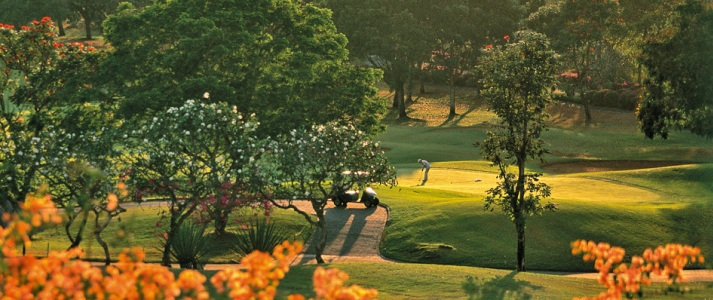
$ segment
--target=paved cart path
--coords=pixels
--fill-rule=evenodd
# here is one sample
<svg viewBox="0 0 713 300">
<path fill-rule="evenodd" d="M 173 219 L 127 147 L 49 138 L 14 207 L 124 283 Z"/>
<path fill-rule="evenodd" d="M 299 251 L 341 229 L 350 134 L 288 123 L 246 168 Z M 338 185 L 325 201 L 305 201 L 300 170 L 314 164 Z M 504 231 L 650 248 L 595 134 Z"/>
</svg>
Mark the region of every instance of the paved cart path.
<svg viewBox="0 0 713 300">
<path fill-rule="evenodd" d="M 382 205 L 366 208 L 362 203 L 348 203 L 347 207 L 335 207 L 330 201 L 325 210 L 325 216 L 327 231 L 326 245 L 322 255 L 325 262 L 338 262 L 342 261 L 359 262 L 393 262 L 379 255 L 379 247 L 381 237 L 388 219 L 388 209 Z M 317 229 L 306 243 L 303 252 L 294 260 L 292 264 L 305 264 L 316 263 L 315 254 L 315 246 L 321 231 Z M 294 203 L 304 211 L 315 213 L 308 201 Z"/>
</svg>

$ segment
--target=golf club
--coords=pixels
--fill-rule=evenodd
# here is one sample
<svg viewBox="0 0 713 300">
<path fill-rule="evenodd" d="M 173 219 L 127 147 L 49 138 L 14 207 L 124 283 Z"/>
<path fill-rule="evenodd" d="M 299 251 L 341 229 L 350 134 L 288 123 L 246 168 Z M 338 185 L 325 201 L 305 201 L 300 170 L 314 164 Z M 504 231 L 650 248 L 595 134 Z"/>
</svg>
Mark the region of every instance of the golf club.
<svg viewBox="0 0 713 300">
<path fill-rule="evenodd" d="M 421 173 L 419 179 L 419 180 L 415 186 L 420 186 L 423 178 L 424 171 L 422 168 Z"/>
</svg>

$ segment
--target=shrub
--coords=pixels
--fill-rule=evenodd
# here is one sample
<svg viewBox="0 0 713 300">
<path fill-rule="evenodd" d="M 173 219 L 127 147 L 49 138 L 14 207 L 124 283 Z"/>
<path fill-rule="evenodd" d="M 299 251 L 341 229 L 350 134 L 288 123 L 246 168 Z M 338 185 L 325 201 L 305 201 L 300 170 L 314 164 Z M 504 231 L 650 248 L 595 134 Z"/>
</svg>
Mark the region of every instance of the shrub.
<svg viewBox="0 0 713 300">
<path fill-rule="evenodd" d="M 273 249 L 283 241 L 288 240 L 290 236 L 284 227 L 278 227 L 275 222 L 271 222 L 264 218 L 259 220 L 257 218 L 248 223 L 249 228 L 237 232 L 237 237 L 232 248 L 235 253 L 242 256 L 254 251 L 261 251 L 269 253 L 273 251 Z"/>
<path fill-rule="evenodd" d="M 206 261 L 215 253 L 210 244 L 210 237 L 204 234 L 204 226 L 194 223 L 186 223 L 181 225 L 176 236 L 171 243 L 170 250 L 171 255 L 179 264 L 181 268 L 194 269 L 202 269 Z M 166 241 L 162 240 L 160 249 L 164 249 Z"/>
<path fill-rule="evenodd" d="M 592 241 L 578 240 L 571 244 L 573 255 L 582 255 L 584 261 L 595 261 L 595 269 L 599 271 L 599 283 L 606 287 L 607 291 L 600 294 L 596 299 L 621 299 L 621 295 L 625 294 L 626 298 L 643 297 L 642 284 L 649 286 L 651 282 L 650 274 L 665 275 L 670 291 L 682 291 L 678 285 L 684 279 L 682 273 L 683 268 L 689 263 L 704 262 L 704 258 L 699 248 L 686 245 L 674 244 L 668 244 L 664 246 L 660 246 L 653 250 L 647 247 L 642 256 L 632 256 L 630 264 L 622 263 L 626 251 L 620 247 L 613 247 L 606 243 L 596 243 Z"/>
<path fill-rule="evenodd" d="M 29 231 L 44 224 L 61 224 L 61 218 L 49 196 L 38 196 L 28 195 L 19 212 L 3 214 L 2 218 L 6 223 L 4 227 L 0 227 L 0 298 L 5 299 L 211 299 L 206 286 L 207 277 L 196 270 L 184 270 L 176 277 L 167 267 L 143 262 L 145 253 L 139 248 L 124 251 L 119 257 L 117 265 L 108 266 L 105 271 L 79 259 L 85 253 L 78 247 L 65 251 L 53 251 L 45 258 L 37 258 L 31 255 L 20 255 L 17 244 L 30 245 Z M 257 250 L 242 258 L 238 267 L 229 267 L 218 272 L 209 279 L 220 299 L 274 299 L 278 284 L 288 271 L 290 263 L 303 247 L 300 243 L 284 242 L 274 248 L 272 255 Z M 348 274 L 335 269 L 325 269 L 318 267 L 313 278 L 314 288 L 318 299 L 372 299 L 379 293 L 374 289 L 366 289 L 357 285 L 343 286 Z M 288 299 L 306 299 L 301 295 L 290 295 Z"/>
</svg>

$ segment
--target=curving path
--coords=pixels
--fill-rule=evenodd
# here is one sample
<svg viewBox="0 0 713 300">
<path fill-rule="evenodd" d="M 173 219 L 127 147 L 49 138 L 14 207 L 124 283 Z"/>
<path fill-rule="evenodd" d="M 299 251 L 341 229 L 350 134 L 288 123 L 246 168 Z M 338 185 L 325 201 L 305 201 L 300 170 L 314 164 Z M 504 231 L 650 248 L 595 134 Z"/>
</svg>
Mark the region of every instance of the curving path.
<svg viewBox="0 0 713 300">
<path fill-rule="evenodd" d="M 330 201 L 325 210 L 325 215 L 327 231 L 327 242 L 321 258 L 326 262 L 393 262 L 379 255 L 379 246 L 381 237 L 388 219 L 388 208 L 380 205 L 366 209 L 362 203 L 348 203 L 347 207 L 336 208 Z M 293 265 L 316 263 L 315 254 L 315 237 L 320 234 L 317 229 L 306 243 L 303 252 L 293 261 Z M 292 202 L 302 210 L 315 213 L 310 204 L 306 201 Z"/>
</svg>

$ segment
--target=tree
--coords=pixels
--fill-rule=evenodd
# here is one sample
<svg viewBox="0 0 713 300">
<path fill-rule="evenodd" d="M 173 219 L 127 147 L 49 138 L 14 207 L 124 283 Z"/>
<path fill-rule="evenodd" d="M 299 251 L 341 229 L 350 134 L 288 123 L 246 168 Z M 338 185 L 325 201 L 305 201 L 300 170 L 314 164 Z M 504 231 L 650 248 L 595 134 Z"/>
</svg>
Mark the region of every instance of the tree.
<svg viewBox="0 0 713 300">
<path fill-rule="evenodd" d="M 651 40 L 646 43 L 643 50 L 643 63 L 648 71 L 648 78 L 644 81 L 645 93 L 637 113 L 641 129 L 648 138 L 660 137 L 666 139 L 671 128 L 688 130 L 697 135 L 713 139 L 713 86 L 709 78 L 713 78 L 713 62 L 710 58 L 713 54 L 713 10 L 699 1 L 689 0 L 677 9 L 674 21 L 678 28 L 671 37 L 661 40 Z"/>
<path fill-rule="evenodd" d="M 85 36 L 87 40 L 93 39 L 92 32 L 92 25 L 98 26 L 101 29 L 102 23 L 110 12 L 114 12 L 117 8 L 119 4 L 119 0 L 106 0 L 102 1 L 84 0 L 69 0 L 69 7 L 80 15 L 84 22 Z"/>
<path fill-rule="evenodd" d="M 660 41 L 669 37 L 675 26 L 672 21 L 677 10 L 677 7 L 683 4 L 686 0 L 630 0 L 628 1 L 620 1 L 619 5 L 621 9 L 621 18 L 622 22 L 615 32 L 612 32 L 616 45 L 624 50 L 625 54 L 631 59 L 630 63 L 635 66 L 635 82 L 642 85 L 645 78 L 645 70 L 643 64 L 643 49 L 646 42 L 655 40 Z"/>
<path fill-rule="evenodd" d="M 201 200 L 217 195 L 226 182 L 242 186 L 248 175 L 257 172 L 254 167 L 260 144 L 253 136 L 258 123 L 239 114 L 236 107 L 221 103 L 205 103 L 209 99 L 197 100 L 189 100 L 179 107 L 173 107 L 157 114 L 152 118 L 134 128 L 127 127 L 127 153 L 126 161 L 130 168 L 129 174 L 131 186 L 137 187 L 136 198 L 141 201 L 145 195 L 153 195 L 167 198 L 169 203 L 166 214 L 169 219 L 167 231 L 164 235 L 162 265 L 170 266 L 170 247 L 181 226 L 199 207 Z"/>
<path fill-rule="evenodd" d="M 305 217 L 308 222 L 317 226 L 320 234 L 316 249 L 316 258 L 318 263 L 325 263 L 321 256 L 326 244 L 327 230 L 325 226 L 325 208 L 329 200 L 334 197 L 346 186 L 376 184 L 395 184 L 395 170 L 389 164 L 379 144 L 371 139 L 369 134 L 350 124 L 344 125 L 330 123 L 326 125 L 315 125 L 309 130 L 293 130 L 290 134 L 282 136 L 278 142 L 272 143 L 268 156 L 264 157 L 261 163 L 261 169 L 264 184 L 260 184 L 269 191 L 271 201 L 275 207 L 294 210 Z M 309 200 L 316 214 L 316 221 L 309 212 L 300 210 L 292 201 Z M 344 172 L 360 173 L 355 176 L 345 176 Z"/>
<path fill-rule="evenodd" d="M 550 89 L 555 83 L 557 64 L 554 53 L 544 35 L 528 31 L 519 31 L 515 36 L 512 42 L 502 46 L 487 46 L 481 64 L 483 94 L 488 100 L 494 113 L 500 117 L 500 131 L 489 131 L 481 146 L 483 154 L 499 170 L 498 177 L 500 181 L 497 187 L 489 189 L 485 198 L 485 209 L 492 210 L 499 206 L 515 225 L 517 234 L 517 271 L 525 271 L 525 230 L 526 220 L 529 215 L 539 214 L 544 210 L 555 210 L 552 203 L 543 206 L 539 201 L 550 196 L 550 187 L 539 181 L 540 174 L 526 174 L 527 162 L 532 159 L 542 160 L 545 152 L 543 148 L 544 141 L 540 137 L 541 133 L 546 130 L 546 118 L 545 107 L 550 101 Z M 512 165 L 518 169 L 516 174 L 509 172 Z"/>
<path fill-rule="evenodd" d="M 297 1 L 279 0 L 237 1 L 202 1 L 180 0 L 175 1 L 158 1 L 140 10 L 125 7 L 106 21 L 105 36 L 112 49 L 104 65 L 106 82 L 121 101 L 121 114 L 128 117 L 147 117 L 168 107 L 180 105 L 185 99 L 198 99 L 207 91 L 215 99 L 225 100 L 247 114 L 255 113 L 264 125 L 260 127 L 260 135 L 286 133 L 291 129 L 338 119 L 352 121 L 365 131 L 377 130 L 380 114 L 384 113 L 384 103 L 376 99 L 376 83 L 382 78 L 379 71 L 357 68 L 348 62 L 345 36 L 337 32 L 328 10 Z"/>
<path fill-rule="evenodd" d="M 62 21 L 70 14 L 69 8 L 67 4 L 69 0 L 4 0 L 0 2 L 0 22 L 12 24 L 18 28 L 23 25 L 27 25 L 33 20 L 39 20 L 47 16 L 52 17 L 57 23 L 61 25 Z M 62 35 L 61 26 L 58 26 L 60 29 L 60 35 Z"/>
<path fill-rule="evenodd" d="M 528 25 L 535 30 L 546 33 L 552 39 L 553 47 L 561 54 L 565 72 L 570 74 L 574 93 L 578 95 L 585 113 L 585 125 L 590 126 L 592 122 L 589 98 L 584 96 L 586 91 L 602 87 L 603 83 L 602 75 L 607 73 L 597 71 L 597 68 L 604 59 L 604 53 L 613 49 L 607 41 L 608 35 L 611 29 L 620 22 L 619 1 L 615 0 L 594 1 L 586 0 L 573 0 L 571 1 L 561 1 L 556 4 L 543 6 L 528 19 Z"/>
<path fill-rule="evenodd" d="M 340 31 L 344 33 L 350 41 L 348 45 L 351 55 L 355 58 L 356 62 L 383 70 L 384 74 L 384 80 L 395 93 L 392 107 L 398 110 L 398 119 L 409 119 L 404 98 L 406 85 L 414 75 L 421 63 L 430 58 L 433 47 L 432 29 L 427 25 L 426 16 L 436 3 L 426 0 L 411 1 L 397 0 L 372 0 L 360 1 L 338 0 L 329 0 L 327 5 L 334 13 L 333 19 Z"/>
<path fill-rule="evenodd" d="M 488 0 L 451 0 L 447 1 L 439 1 L 431 11 L 428 19 L 434 33 L 434 64 L 444 68 L 447 73 L 449 85 L 449 119 L 456 116 L 455 97 L 456 79 L 462 75 L 464 71 L 474 67 L 481 48 L 494 38 L 501 38 L 510 34 L 516 30 L 522 19 L 524 11 L 522 6 L 516 1 Z"/>
<path fill-rule="evenodd" d="M 107 198 L 119 177 L 112 173 L 114 165 L 111 160 L 115 141 L 109 134 L 115 126 L 109 114 L 100 104 L 90 102 L 99 94 L 91 86 L 89 78 L 94 74 L 100 54 L 93 49 L 81 44 L 65 45 L 54 43 L 53 22 L 48 17 L 22 27 L 17 31 L 10 26 L 4 26 L 0 33 L 0 55 L 2 62 L 2 78 L 3 102 L 0 108 L 0 141 L 3 146 L 0 150 L 0 198 L 2 202 L 2 211 L 16 211 L 20 204 L 34 188 L 45 183 L 50 184 L 49 190 L 56 205 L 65 208 L 68 220 L 65 224 L 65 231 L 70 241 L 70 248 L 80 246 L 91 213 L 94 213 L 94 236 L 104 249 L 107 263 L 110 261 L 107 245 L 101 238 L 101 232 L 121 210 L 115 208 L 109 210 Z M 78 228 L 74 232 L 69 228 Z"/>
<path fill-rule="evenodd" d="M 3 92 L 3 99 L 0 108 L 0 141 L 3 146 L 0 150 L 0 175 L 4 180 L 0 182 L 0 197 L 3 211 L 14 211 L 29 192 L 38 185 L 39 170 L 55 153 L 48 153 L 46 148 L 55 144 L 57 136 L 51 136 L 47 128 L 71 123 L 65 121 L 70 117 L 65 113 L 71 105 L 81 108 L 89 97 L 100 94 L 89 84 L 100 55 L 93 48 L 80 44 L 63 45 L 54 42 L 54 23 L 47 17 L 16 30 L 12 25 L 0 25 L 0 88 Z M 80 134 L 81 128 L 74 127 L 67 132 Z M 75 125 L 78 120 L 70 120 Z"/>
</svg>

